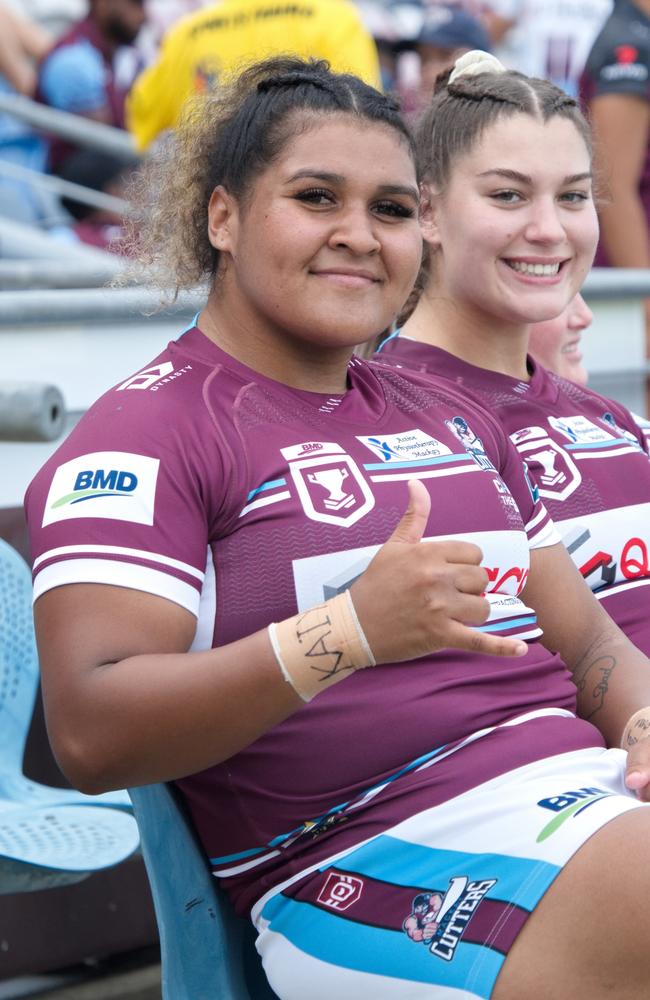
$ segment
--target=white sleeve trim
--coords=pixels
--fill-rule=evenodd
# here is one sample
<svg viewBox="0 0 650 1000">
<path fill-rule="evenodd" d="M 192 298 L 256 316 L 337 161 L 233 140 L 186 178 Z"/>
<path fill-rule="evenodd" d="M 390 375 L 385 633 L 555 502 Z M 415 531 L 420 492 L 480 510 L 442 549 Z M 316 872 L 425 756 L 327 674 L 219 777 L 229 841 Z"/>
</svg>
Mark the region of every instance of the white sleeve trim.
<svg viewBox="0 0 650 1000">
<path fill-rule="evenodd" d="M 106 584 L 141 591 L 165 598 L 183 607 L 198 618 L 200 598 L 199 590 L 175 577 L 161 571 L 129 563 L 111 562 L 106 560 L 76 559 L 67 561 L 54 563 L 37 573 L 34 583 L 34 600 L 50 589 L 67 584 L 84 583 Z"/>
<path fill-rule="evenodd" d="M 551 519 L 539 532 L 529 539 L 529 545 L 530 549 L 534 549 L 551 546 L 562 542 L 562 539 L 553 521 Z"/>
<path fill-rule="evenodd" d="M 86 553 L 91 557 L 96 554 L 124 555 L 159 563 L 178 569 L 187 574 L 193 576 L 202 582 L 205 576 L 204 572 L 191 565 L 176 559 L 145 550 L 118 546 L 95 544 L 61 546 L 45 552 L 34 560 L 33 566 L 34 570 L 44 561 L 64 555 Z"/>
<path fill-rule="evenodd" d="M 544 520 L 545 517 L 549 516 L 546 507 L 542 504 L 540 504 L 540 508 L 536 516 L 533 517 L 526 525 L 526 531 L 529 532 L 539 523 Z"/>
</svg>

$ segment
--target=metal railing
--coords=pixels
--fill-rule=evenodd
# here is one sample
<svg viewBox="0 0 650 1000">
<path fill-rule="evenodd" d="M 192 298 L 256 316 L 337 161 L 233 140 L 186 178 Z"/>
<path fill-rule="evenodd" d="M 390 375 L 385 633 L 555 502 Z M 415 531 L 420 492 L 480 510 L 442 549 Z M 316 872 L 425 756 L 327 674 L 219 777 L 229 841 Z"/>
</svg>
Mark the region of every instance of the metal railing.
<svg viewBox="0 0 650 1000">
<path fill-rule="evenodd" d="M 4 177 L 21 182 L 26 183 L 35 188 L 52 192 L 60 197 L 65 197 L 96 209 L 113 212 L 119 215 L 127 215 L 131 213 L 131 205 L 125 200 L 58 177 L 0 159 L 0 178 Z"/>
<path fill-rule="evenodd" d="M 0 258 L 15 260 L 30 259 L 35 262 L 45 259 L 86 263 L 93 261 L 109 267 L 112 262 L 115 269 L 123 267 L 124 262 L 116 255 L 86 244 L 64 241 L 36 227 L 5 218 L 0 218 Z"/>
<path fill-rule="evenodd" d="M 128 162 L 139 158 L 132 136 L 128 132 L 92 120 L 88 118 L 46 106 L 21 95 L 0 94 L 0 111 L 8 113 L 38 130 L 67 140 L 79 146 L 88 147 L 111 155 Z"/>
<path fill-rule="evenodd" d="M 75 262 L 72 267 L 48 262 L 44 264 L 34 261 L 31 268 L 17 266 L 9 262 L 0 268 L 0 282 L 12 280 L 25 288 L 28 281 L 37 279 L 40 271 L 41 283 L 50 284 L 49 288 L 25 290 L 7 290 L 0 292 L 0 325 L 22 325 L 38 323 L 46 326 L 68 322 L 112 322 L 141 315 L 178 316 L 203 307 L 207 294 L 205 288 L 180 293 L 176 301 L 164 303 L 164 294 L 146 285 L 111 289 L 90 287 L 95 276 L 100 284 L 113 277 L 126 264 L 118 258 L 111 260 L 111 255 L 104 254 L 105 261 L 95 263 L 88 260 Z M 650 296 L 650 270 L 614 269 L 596 269 L 589 276 L 583 288 L 587 300 L 639 299 Z M 75 274 L 87 288 L 59 287 Z M 0 223 L 0 243 L 4 223 Z M 64 244 L 56 244 L 66 249 L 73 249 Z"/>
<path fill-rule="evenodd" d="M 122 258 L 106 261 L 91 259 L 75 259 L 65 260 L 12 260 L 0 259 L 0 291 L 8 291 L 50 289 L 99 288 L 106 285 L 123 272 L 125 266 Z M 136 284 L 135 277 L 127 283 Z"/>
<path fill-rule="evenodd" d="M 650 268 L 629 269 L 625 268 L 594 268 L 587 277 L 582 289 L 582 293 L 587 300 L 646 298 L 650 298 Z"/>
<path fill-rule="evenodd" d="M 174 302 L 164 302 L 160 290 L 142 286 L 110 289 L 73 289 L 17 291 L 4 291 L 0 293 L 0 326 L 24 326 L 36 324 L 46 326 L 87 322 L 103 324 L 146 316 L 151 316 L 156 319 L 190 315 L 204 307 L 206 299 L 205 289 L 180 293 Z"/>
</svg>

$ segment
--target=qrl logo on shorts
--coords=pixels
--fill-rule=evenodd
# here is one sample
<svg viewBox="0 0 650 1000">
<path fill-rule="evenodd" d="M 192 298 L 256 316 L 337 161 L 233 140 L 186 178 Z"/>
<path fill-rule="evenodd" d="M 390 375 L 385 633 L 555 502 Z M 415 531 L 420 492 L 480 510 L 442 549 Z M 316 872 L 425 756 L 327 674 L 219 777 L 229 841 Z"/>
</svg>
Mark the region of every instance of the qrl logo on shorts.
<svg viewBox="0 0 650 1000">
<path fill-rule="evenodd" d="M 328 907 L 340 910 L 346 910 L 361 897 L 363 886 L 363 881 L 357 877 L 344 875 L 336 873 L 330 873 L 316 900 Z"/>
</svg>

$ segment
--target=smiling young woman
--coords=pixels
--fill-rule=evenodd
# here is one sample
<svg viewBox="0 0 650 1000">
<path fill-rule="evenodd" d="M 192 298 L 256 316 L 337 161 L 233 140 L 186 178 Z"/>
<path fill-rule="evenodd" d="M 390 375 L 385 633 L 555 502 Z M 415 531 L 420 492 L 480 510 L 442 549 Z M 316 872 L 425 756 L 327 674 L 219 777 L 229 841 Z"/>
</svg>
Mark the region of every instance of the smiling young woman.
<svg viewBox="0 0 650 1000">
<path fill-rule="evenodd" d="M 650 876 L 631 868 L 632 851 L 649 833 L 650 742 L 641 740 L 627 755 L 617 747 L 623 733 L 641 733 L 650 700 L 650 665 L 609 620 L 576 573 L 502 428 L 487 412 L 447 384 L 353 358 L 352 345 L 381 333 L 404 303 L 419 267 L 418 178 L 409 135 L 393 102 L 351 76 L 332 74 L 324 64 L 281 58 L 253 67 L 195 111 L 139 202 L 150 217 L 143 255 L 171 265 L 178 283 L 210 282 L 207 304 L 193 325 L 146 367 L 101 397 L 32 484 L 27 499 L 35 572 L 35 610 L 49 733 L 69 777 L 88 791 L 173 779 L 184 796 L 214 873 L 259 931 L 258 947 L 275 993 L 283 998 L 514 997 L 536 995 L 554 925 L 543 897 L 550 885 L 570 927 L 591 928 L 603 911 L 575 889 L 597 872 L 605 891 L 639 899 L 632 928 L 617 920 L 596 972 L 609 982 L 622 938 L 638 954 L 625 982 L 636 986 L 648 972 L 639 908 L 650 896 Z M 597 800 L 548 835 L 564 788 L 597 789 Z M 567 955 L 563 983 L 580 981 L 592 953 L 583 945 Z M 515 986 L 496 982 L 514 941 Z M 611 828 L 628 849 L 619 864 L 611 863 Z"/>
<path fill-rule="evenodd" d="M 574 101 L 548 82 L 505 71 L 493 58 L 472 53 L 448 79 L 444 78 L 418 130 L 418 155 L 425 182 L 424 230 L 429 263 L 420 279 L 422 296 L 398 335 L 384 345 L 378 358 L 432 373 L 468 388 L 498 415 L 516 445 L 579 570 L 617 623 L 643 651 L 650 654 L 650 624 L 645 610 L 650 592 L 650 467 L 645 436 L 630 411 L 588 389 L 575 342 L 591 315 L 578 292 L 594 256 L 598 233 L 592 190 L 592 156 L 589 129 Z M 555 368 L 550 372 L 534 359 L 535 350 Z"/>
</svg>

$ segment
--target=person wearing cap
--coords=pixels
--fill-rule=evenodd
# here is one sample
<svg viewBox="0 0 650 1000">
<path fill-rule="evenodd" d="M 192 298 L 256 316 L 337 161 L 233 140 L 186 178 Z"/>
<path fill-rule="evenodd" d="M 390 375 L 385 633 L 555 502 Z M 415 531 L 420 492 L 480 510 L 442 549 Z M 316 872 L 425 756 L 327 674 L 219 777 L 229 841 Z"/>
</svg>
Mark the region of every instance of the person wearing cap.
<svg viewBox="0 0 650 1000">
<path fill-rule="evenodd" d="M 490 40 L 487 30 L 479 20 L 467 11 L 457 6 L 439 4 L 431 7 L 427 11 L 415 46 L 421 62 L 420 93 L 420 106 L 424 107 L 432 97 L 436 79 L 440 73 L 451 67 L 457 58 L 471 50 L 481 50 L 489 52 L 491 47 Z"/>
</svg>

